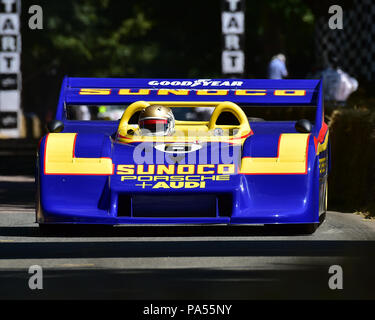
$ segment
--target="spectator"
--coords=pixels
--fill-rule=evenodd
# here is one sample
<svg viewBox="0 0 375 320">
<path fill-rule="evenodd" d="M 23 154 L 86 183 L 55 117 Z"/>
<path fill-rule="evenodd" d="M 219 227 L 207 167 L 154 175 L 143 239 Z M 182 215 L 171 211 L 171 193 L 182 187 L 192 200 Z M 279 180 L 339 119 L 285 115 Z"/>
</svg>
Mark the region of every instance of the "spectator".
<svg viewBox="0 0 375 320">
<path fill-rule="evenodd" d="M 274 56 L 271 60 L 268 67 L 268 78 L 271 79 L 282 79 L 288 76 L 286 65 L 285 66 L 286 59 L 285 55 L 281 54 L 277 54 L 279 55 Z"/>
<path fill-rule="evenodd" d="M 76 119 L 74 120 L 79 120 L 86 121 L 91 120 L 91 115 L 89 109 L 87 105 L 80 105 L 75 108 L 76 113 L 75 115 Z"/>
<path fill-rule="evenodd" d="M 328 105 L 335 106 L 345 106 L 346 102 L 348 98 L 353 92 L 357 90 L 358 86 L 358 82 L 355 78 L 351 77 L 340 68 L 339 66 L 337 57 L 332 55 L 329 59 L 329 66 L 322 73 L 324 96 L 324 100 L 327 101 Z"/>
</svg>

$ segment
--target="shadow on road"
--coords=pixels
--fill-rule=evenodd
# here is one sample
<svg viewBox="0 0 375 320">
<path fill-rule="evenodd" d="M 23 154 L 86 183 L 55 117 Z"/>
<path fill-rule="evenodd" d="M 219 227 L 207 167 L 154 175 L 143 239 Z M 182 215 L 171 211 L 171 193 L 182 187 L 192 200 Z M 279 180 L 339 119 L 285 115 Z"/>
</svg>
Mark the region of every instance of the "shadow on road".
<svg viewBox="0 0 375 320">
<path fill-rule="evenodd" d="M 0 299 L 139 299 L 143 300 L 154 299 L 241 299 L 334 299 L 347 298 L 358 299 L 375 296 L 369 284 L 361 281 L 356 277 L 349 278 L 349 271 L 353 271 L 355 276 L 355 270 L 347 270 L 348 275 L 345 290 L 333 291 L 328 288 L 328 275 L 326 266 L 304 269 L 294 269 L 292 265 L 290 270 L 219 270 L 211 268 L 184 269 L 126 269 L 92 270 L 85 268 L 78 270 L 47 270 L 44 274 L 45 279 L 43 290 L 30 291 L 27 286 L 29 274 L 23 271 L 0 271 L 0 279 L 2 286 L 0 293 Z"/>
<path fill-rule="evenodd" d="M 22 208 L 30 208 L 34 207 L 35 184 L 32 178 L 35 172 L 36 151 L 37 147 L 37 141 L 35 140 L 18 139 L 2 140 L 0 138 L 0 205 L 16 205 Z"/>
<path fill-rule="evenodd" d="M 337 258 L 332 260 L 341 265 L 344 271 L 344 290 L 329 290 L 328 283 L 330 262 L 311 259 L 311 263 L 307 259 L 304 265 L 299 262 L 294 264 L 291 260 L 285 263 L 275 262 L 268 265 L 269 269 L 247 267 L 244 263 L 241 268 L 185 267 L 179 268 L 173 265 L 163 268 L 151 267 L 114 269 L 108 268 L 99 269 L 85 267 L 72 269 L 60 268 L 49 268 L 44 271 L 44 288 L 34 292 L 28 289 L 27 283 L 30 276 L 26 270 L 0 270 L 0 299 L 180 299 L 358 299 L 375 299 L 374 282 L 363 269 L 363 264 L 352 259 Z M 0 250 L 1 255 L 11 259 L 24 258 L 45 258 L 68 257 L 74 258 L 101 257 L 166 257 L 170 258 L 183 256 L 206 257 L 217 256 L 221 257 L 238 255 L 251 257 L 279 255 L 294 255 L 308 257 L 316 255 L 334 255 L 350 246 L 361 247 L 364 243 L 333 243 L 339 248 L 324 250 L 328 244 L 320 241 L 313 247 L 308 243 L 284 243 L 277 241 L 255 243 L 250 241 L 220 242 L 199 241 L 195 243 L 185 241 L 181 243 L 172 242 L 150 243 L 146 242 L 126 243 L 49 243 L 33 245 L 25 244 Z M 375 265 L 373 257 L 367 260 L 366 268 L 372 270 Z M 25 252 L 34 252 L 26 255 Z"/>
<path fill-rule="evenodd" d="M 18 181 L 16 176 L 13 176 L 14 181 L 0 181 L 0 205 L 5 206 L 16 206 L 19 208 L 35 208 L 35 182 L 31 180 L 31 177 L 28 177 L 27 181 L 22 181 L 22 179 Z M 11 180 L 12 177 L 8 178 Z"/>
<path fill-rule="evenodd" d="M 318 240 L 314 241 L 304 240 L 192 240 L 156 240 L 118 241 L 114 240 L 108 241 L 74 241 L 65 238 L 64 241 L 2 243 L 0 247 L 0 259 L 45 259 L 68 258 L 117 258 L 162 257 L 229 257 L 234 256 L 247 257 L 288 256 L 325 257 L 338 256 L 375 258 L 375 241 L 330 241 Z"/>
<path fill-rule="evenodd" d="M 38 140 L 17 139 L 13 139 L 5 140 L 0 139 L 0 175 L 34 175 L 35 169 L 35 165 L 38 142 Z"/>
<path fill-rule="evenodd" d="M 49 225 L 47 230 L 41 230 L 35 223 L 35 227 L 0 226 L 0 236 L 27 237 L 42 237 L 44 238 L 57 237 L 82 238 L 103 237 L 111 238 L 116 237 L 132 237 L 136 238 L 141 237 L 241 237 L 260 236 L 264 237 L 285 236 L 296 236 L 301 235 L 298 228 L 293 226 L 279 225 L 183 225 L 123 225 L 119 226 L 103 225 Z M 33 209 L 35 204 L 32 204 Z"/>
</svg>

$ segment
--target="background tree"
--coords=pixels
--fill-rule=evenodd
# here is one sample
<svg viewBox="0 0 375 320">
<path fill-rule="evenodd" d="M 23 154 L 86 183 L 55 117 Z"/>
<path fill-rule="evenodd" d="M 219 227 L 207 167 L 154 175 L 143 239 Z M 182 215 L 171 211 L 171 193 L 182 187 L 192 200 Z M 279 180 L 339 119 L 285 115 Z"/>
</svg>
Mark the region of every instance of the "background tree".
<svg viewBox="0 0 375 320">
<path fill-rule="evenodd" d="M 221 23 L 221 2 L 216 0 L 201 1 L 197 0 L 182 1 L 168 0 L 159 1 L 139 0 L 120 1 L 116 0 L 69 0 L 61 1 L 39 0 L 23 0 L 23 50 L 22 61 L 23 83 L 23 107 L 26 112 L 37 112 L 44 120 L 48 112 L 50 117 L 55 108 L 59 90 L 63 76 L 142 77 L 191 77 L 208 78 L 221 77 L 221 54 L 222 46 Z M 246 3 L 246 78 L 265 78 L 268 61 L 275 53 L 282 52 L 286 54 L 288 67 L 291 77 L 304 77 L 311 69 L 314 62 L 313 49 L 313 29 L 314 17 L 310 8 L 303 0 L 277 0 L 257 1 L 253 0 Z M 31 30 L 27 27 L 28 15 L 28 6 L 38 4 L 43 8 L 44 18 L 44 30 Z"/>
</svg>

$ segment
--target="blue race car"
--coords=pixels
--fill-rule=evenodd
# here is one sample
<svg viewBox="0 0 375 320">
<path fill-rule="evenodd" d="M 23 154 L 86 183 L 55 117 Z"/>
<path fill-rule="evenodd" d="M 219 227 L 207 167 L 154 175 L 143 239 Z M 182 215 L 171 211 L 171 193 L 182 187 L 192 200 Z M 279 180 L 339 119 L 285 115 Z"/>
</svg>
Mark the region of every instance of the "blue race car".
<svg viewBox="0 0 375 320">
<path fill-rule="evenodd" d="M 59 224 L 94 224 L 105 225 L 130 224 L 280 224 L 299 226 L 306 232 L 314 232 L 327 207 L 327 178 L 330 164 L 328 128 L 324 120 L 321 80 L 256 80 L 234 79 L 125 79 L 103 78 L 66 78 L 63 82 L 55 120 L 48 124 L 49 133 L 41 139 L 38 152 L 37 169 L 37 198 L 36 221 L 41 228 Z M 315 113 L 314 122 L 303 119 L 295 121 L 249 121 L 244 111 L 245 104 L 250 112 L 252 107 L 312 107 Z M 186 120 L 186 116 L 203 112 L 209 117 L 202 120 Z M 107 118 L 100 114 L 113 115 Z"/>
</svg>

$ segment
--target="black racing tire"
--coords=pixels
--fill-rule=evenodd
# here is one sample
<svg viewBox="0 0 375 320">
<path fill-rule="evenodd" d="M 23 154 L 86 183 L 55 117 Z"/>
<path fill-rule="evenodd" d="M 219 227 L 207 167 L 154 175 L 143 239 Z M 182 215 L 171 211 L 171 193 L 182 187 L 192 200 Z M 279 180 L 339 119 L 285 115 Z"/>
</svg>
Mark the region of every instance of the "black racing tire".
<svg viewBox="0 0 375 320">
<path fill-rule="evenodd" d="M 62 231 L 64 226 L 62 225 L 55 224 L 51 224 L 39 223 L 39 229 L 40 233 L 44 235 L 48 235 L 52 234 L 59 233 Z"/>
<path fill-rule="evenodd" d="M 324 209 L 324 213 L 326 213 L 328 209 L 328 181 L 326 181 L 325 189 L 325 193 L 324 202 L 325 200 Z"/>
<path fill-rule="evenodd" d="M 286 225 L 287 228 L 290 228 L 290 231 L 295 234 L 303 234 L 307 235 L 309 234 L 313 234 L 324 221 L 326 217 L 326 211 L 319 216 L 319 223 L 314 223 L 298 224 L 294 224 Z"/>
<path fill-rule="evenodd" d="M 304 224 L 300 224 L 292 225 L 291 228 L 293 233 L 297 234 L 301 234 L 306 235 L 313 234 L 317 229 L 319 225 L 318 223 L 308 223 Z"/>
<path fill-rule="evenodd" d="M 96 234 L 103 235 L 111 233 L 113 230 L 113 225 L 86 224 L 51 224 L 39 223 L 39 230 L 41 234 L 46 235 L 64 235 L 62 234 L 73 235 L 75 234 L 80 235 L 89 235 Z"/>
<path fill-rule="evenodd" d="M 268 228 L 273 232 L 280 235 L 309 235 L 314 233 L 319 225 L 318 223 L 306 223 L 302 224 L 284 224 L 268 225 Z"/>
</svg>

